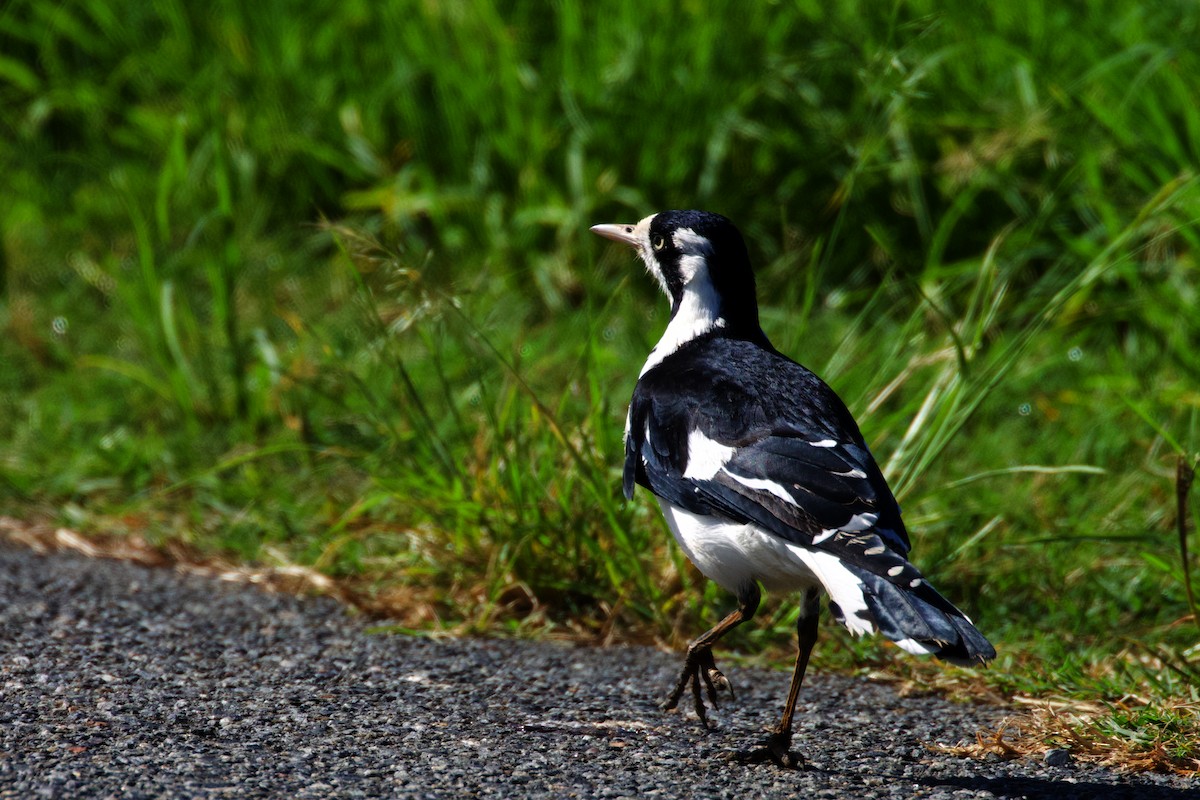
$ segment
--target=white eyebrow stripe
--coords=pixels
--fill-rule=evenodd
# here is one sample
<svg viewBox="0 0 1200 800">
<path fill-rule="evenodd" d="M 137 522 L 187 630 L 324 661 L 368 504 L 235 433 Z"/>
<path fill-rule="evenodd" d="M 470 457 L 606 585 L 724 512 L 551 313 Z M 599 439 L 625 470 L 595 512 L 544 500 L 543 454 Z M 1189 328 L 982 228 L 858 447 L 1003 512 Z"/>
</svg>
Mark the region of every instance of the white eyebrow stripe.
<svg viewBox="0 0 1200 800">
<path fill-rule="evenodd" d="M 706 256 L 712 253 L 713 249 L 712 243 L 708 238 L 698 234 L 692 228 L 679 228 L 674 232 L 672 237 L 675 244 L 684 254 L 691 255 Z"/>
</svg>

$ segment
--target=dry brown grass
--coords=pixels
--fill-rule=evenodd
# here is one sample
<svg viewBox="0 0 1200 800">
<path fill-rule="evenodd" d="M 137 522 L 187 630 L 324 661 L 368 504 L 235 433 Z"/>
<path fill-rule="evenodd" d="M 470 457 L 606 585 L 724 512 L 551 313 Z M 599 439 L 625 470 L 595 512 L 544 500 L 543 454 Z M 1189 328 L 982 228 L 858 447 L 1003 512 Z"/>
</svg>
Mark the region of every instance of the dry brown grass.
<svg viewBox="0 0 1200 800">
<path fill-rule="evenodd" d="M 1187 704 L 1165 707 L 1124 704 L 1104 705 L 1023 697 L 1017 697 L 1013 700 L 1026 708 L 1007 718 L 994 730 L 977 732 L 975 743 L 957 746 L 932 745 L 931 749 L 948 754 L 979 759 L 997 756 L 1002 759 L 1041 758 L 1048 750 L 1059 748 L 1068 750 L 1073 760 L 1133 772 L 1155 771 L 1200 778 L 1200 705 Z M 1158 724 L 1130 727 L 1128 721 L 1139 718 L 1145 723 L 1152 719 Z"/>
</svg>

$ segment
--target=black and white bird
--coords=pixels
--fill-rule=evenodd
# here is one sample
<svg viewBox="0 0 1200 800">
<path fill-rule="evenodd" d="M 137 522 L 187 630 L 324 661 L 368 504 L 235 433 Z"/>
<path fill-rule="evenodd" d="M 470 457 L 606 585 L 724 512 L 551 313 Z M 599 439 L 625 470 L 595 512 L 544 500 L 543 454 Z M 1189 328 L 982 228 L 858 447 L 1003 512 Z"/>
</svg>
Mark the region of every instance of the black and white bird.
<svg viewBox="0 0 1200 800">
<path fill-rule="evenodd" d="M 799 760 L 790 750 L 795 704 L 816 636 L 820 595 L 827 594 L 832 616 L 858 636 L 877 630 L 909 653 L 932 654 L 955 663 L 978 664 L 995 657 L 995 650 L 963 613 L 936 591 L 907 559 L 911 545 L 896 501 L 844 402 L 817 375 L 775 350 L 760 327 L 754 279 L 743 237 L 728 219 L 712 212 L 662 211 L 633 224 L 595 225 L 593 233 L 634 247 L 671 302 L 671 320 L 641 370 L 627 415 L 623 492 L 632 499 L 635 483 L 649 489 L 657 498 L 674 539 L 700 572 L 737 597 L 738 608 L 689 645 L 682 675 L 663 707 L 673 709 L 690 686 L 699 720 L 708 727 L 703 693 L 715 707 L 719 690 L 733 691 L 713 659 L 712 646 L 724 633 L 755 615 L 761 590 L 804 593 L 798 625 L 798 655 L 782 718 L 761 747 L 741 753 L 743 759 L 796 766 Z"/>
</svg>

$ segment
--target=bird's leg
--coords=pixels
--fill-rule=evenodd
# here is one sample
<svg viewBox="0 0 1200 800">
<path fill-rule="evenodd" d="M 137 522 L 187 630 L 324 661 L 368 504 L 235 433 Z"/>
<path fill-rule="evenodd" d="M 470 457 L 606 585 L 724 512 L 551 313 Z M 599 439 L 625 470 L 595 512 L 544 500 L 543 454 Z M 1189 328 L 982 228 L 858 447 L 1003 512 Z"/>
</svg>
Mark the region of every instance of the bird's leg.
<svg viewBox="0 0 1200 800">
<path fill-rule="evenodd" d="M 726 690 L 733 698 L 733 690 L 728 680 L 716 666 L 712 653 L 712 647 L 718 639 L 735 626 L 753 617 L 757 609 L 761 596 L 757 584 L 752 583 L 738 592 L 739 607 L 711 629 L 689 644 L 683 670 L 678 683 L 662 706 L 666 711 L 676 708 L 684 692 L 690 684 L 697 716 L 706 729 L 710 727 L 702 694 L 702 687 L 713 707 L 717 706 L 718 690 Z"/>
<path fill-rule="evenodd" d="M 751 750 L 738 753 L 738 759 L 744 763 L 759 763 L 769 760 L 782 767 L 795 768 L 803 765 L 803 757 L 790 751 L 792 735 L 792 722 L 799 693 L 812 650 L 817 640 L 819 611 L 819 595 L 817 589 L 811 589 L 805 595 L 804 602 L 797 626 L 798 632 L 798 654 L 782 717 L 761 746 Z"/>
</svg>

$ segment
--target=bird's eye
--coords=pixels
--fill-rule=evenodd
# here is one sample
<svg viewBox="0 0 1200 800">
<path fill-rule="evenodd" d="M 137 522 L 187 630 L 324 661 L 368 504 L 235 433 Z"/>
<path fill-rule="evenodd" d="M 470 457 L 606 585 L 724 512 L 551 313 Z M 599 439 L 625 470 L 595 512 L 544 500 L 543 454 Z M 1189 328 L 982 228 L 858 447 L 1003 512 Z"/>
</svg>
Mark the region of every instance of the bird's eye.
<svg viewBox="0 0 1200 800">
<path fill-rule="evenodd" d="M 651 242 L 653 247 L 655 251 L 662 250 L 665 245 L 665 240 L 663 236 L 657 234 L 652 237 Z"/>
</svg>

